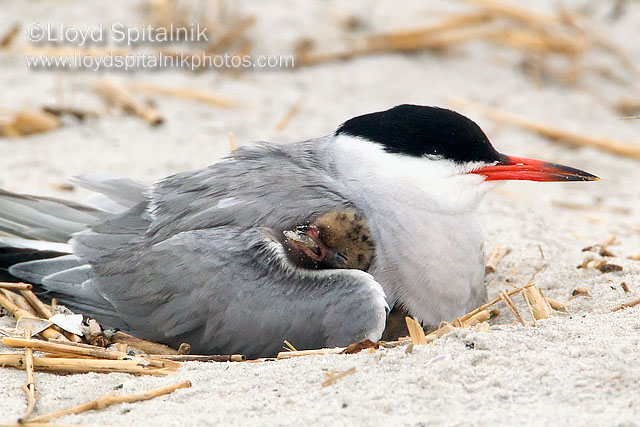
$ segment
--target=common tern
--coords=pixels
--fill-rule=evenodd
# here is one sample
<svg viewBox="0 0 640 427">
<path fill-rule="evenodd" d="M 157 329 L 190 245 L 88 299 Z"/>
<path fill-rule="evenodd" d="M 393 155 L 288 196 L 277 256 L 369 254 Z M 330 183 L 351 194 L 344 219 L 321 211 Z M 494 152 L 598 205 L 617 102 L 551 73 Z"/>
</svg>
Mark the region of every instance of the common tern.
<svg viewBox="0 0 640 427">
<path fill-rule="evenodd" d="M 503 180 L 562 181 L 594 181 L 598 177 L 575 168 L 498 153 L 475 122 L 453 111 L 429 106 L 402 105 L 347 120 L 331 135 L 287 145 L 263 144 L 239 148 L 224 160 L 209 167 L 170 176 L 150 186 L 120 178 L 97 174 L 76 178 L 76 183 L 98 193 L 85 203 L 0 192 L 1 265 L 5 279 L 34 282 L 71 309 L 97 319 L 105 326 L 121 329 L 139 337 L 176 346 L 187 341 L 195 353 L 243 353 L 250 357 L 276 355 L 285 338 L 301 349 L 346 345 L 366 338 L 376 341 L 382 336 L 389 307 L 400 307 L 426 325 L 456 318 L 485 302 L 483 237 L 477 209 L 485 193 Z M 321 238 L 300 228 L 331 212 L 355 212 L 367 226 L 374 254 L 367 269 L 310 268 L 287 256 L 286 240 L 309 237 L 305 244 L 327 243 Z"/>
</svg>

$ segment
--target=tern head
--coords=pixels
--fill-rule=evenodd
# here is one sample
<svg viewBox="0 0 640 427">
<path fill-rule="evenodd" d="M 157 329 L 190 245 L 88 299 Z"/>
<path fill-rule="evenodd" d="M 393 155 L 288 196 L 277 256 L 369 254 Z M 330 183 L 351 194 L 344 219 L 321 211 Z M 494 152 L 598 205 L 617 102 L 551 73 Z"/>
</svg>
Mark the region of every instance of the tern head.
<svg viewBox="0 0 640 427">
<path fill-rule="evenodd" d="M 442 187 L 450 196 L 452 192 L 469 193 L 470 186 L 478 189 L 472 193 L 481 196 L 498 181 L 515 180 L 525 180 L 542 182 L 555 181 L 592 181 L 600 179 L 587 172 L 566 166 L 528 158 L 511 156 L 500 153 L 494 148 L 481 128 L 472 120 L 456 112 L 443 108 L 413 105 L 400 105 L 388 110 L 355 117 L 342 124 L 335 132 L 336 138 L 349 137 L 376 147 L 384 163 L 394 163 L 396 169 L 405 169 L 405 177 L 420 175 L 422 183 L 428 186 L 433 193 Z"/>
</svg>

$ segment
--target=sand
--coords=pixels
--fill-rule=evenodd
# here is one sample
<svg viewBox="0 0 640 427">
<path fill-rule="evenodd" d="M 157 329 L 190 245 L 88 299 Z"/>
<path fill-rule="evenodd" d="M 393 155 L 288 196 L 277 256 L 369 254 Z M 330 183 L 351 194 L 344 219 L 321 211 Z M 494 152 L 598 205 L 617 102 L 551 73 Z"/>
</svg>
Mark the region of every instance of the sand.
<svg viewBox="0 0 640 427">
<path fill-rule="evenodd" d="M 640 296 L 640 263 L 626 258 L 640 252 L 639 162 L 590 149 L 570 147 L 470 113 L 501 152 L 569 164 L 603 177 L 598 183 L 550 184 L 511 182 L 488 194 L 480 209 L 488 251 L 499 245 L 513 250 L 487 278 L 490 297 L 527 281 L 541 265 L 548 264 L 534 280 L 548 296 L 568 302 L 568 312 L 538 323 L 538 328 L 519 326 L 505 309 L 487 333 L 462 329 L 406 355 L 404 348 L 352 355 L 313 356 L 271 363 L 187 363 L 176 374 L 161 378 L 93 374 L 62 376 L 37 372 L 38 415 L 93 399 L 118 387 L 120 393 L 133 393 L 190 379 L 194 387 L 149 401 L 127 404 L 60 419 L 61 423 L 127 425 L 299 425 L 312 424 L 361 425 L 492 425 L 638 425 L 640 418 L 640 306 L 611 314 L 610 308 Z M 632 141 L 637 139 L 640 122 L 621 118 L 609 105 L 634 92 L 603 78 L 586 77 L 579 88 L 556 84 L 539 85 L 520 72 L 520 54 L 474 42 L 447 54 L 383 55 L 307 68 L 240 73 L 124 72 L 112 74 L 115 79 L 202 88 L 243 102 L 238 109 L 223 109 L 188 101 L 152 96 L 167 123 L 155 129 L 136 118 L 114 114 L 82 124 L 72 124 L 58 131 L 17 140 L 0 139 L 0 187 L 15 191 L 82 199 L 86 192 L 64 192 L 55 187 L 69 176 L 102 170 L 150 182 L 172 173 L 211 164 L 229 151 L 228 132 L 233 131 L 240 146 L 259 140 L 290 142 L 330 133 L 341 122 L 357 114 L 383 109 L 402 102 L 447 106 L 451 96 L 468 98 L 571 130 Z M 268 5 L 242 1 L 233 10 L 256 14 L 258 22 L 250 31 L 255 53 L 286 54 L 301 34 L 333 42 L 344 37 L 332 19 L 334 12 L 354 10 L 372 30 L 413 26 L 462 6 L 441 2 L 410 1 L 401 9 L 391 2 L 355 1 L 347 8 L 336 1 L 307 5 L 297 0 Z M 28 71 L 20 55 L 0 55 L 0 107 L 12 109 L 50 104 L 60 99 L 73 106 L 100 109 L 102 104 L 91 92 L 92 84 L 105 75 L 87 71 L 81 73 Z M 48 0 L 31 3 L 4 1 L 0 29 L 17 20 L 23 24 L 49 21 L 88 25 L 119 20 L 137 24 L 145 18 L 139 4 L 122 1 L 84 3 Z M 640 56 L 640 5 L 629 2 L 627 12 L 615 23 L 608 16 L 612 3 L 591 1 L 567 1 L 566 6 L 589 13 L 608 36 L 635 58 Z M 26 403 L 20 385 L 26 380 L 23 371 L 0 369 L 0 422 L 15 422 Z M 575 268 L 590 254 L 581 250 L 614 235 L 620 243 L 608 248 L 616 255 L 609 261 L 623 267 L 623 271 L 604 274 L 597 270 Z M 323 389 L 326 370 L 345 370 L 356 366 L 356 372 Z M 283 131 L 276 130 L 276 123 L 301 99 L 301 110 Z M 589 295 L 568 299 L 577 286 L 587 287 Z M 539 10 L 553 10 L 554 1 L 537 2 Z M 592 62 L 611 65 L 609 57 L 596 55 Z M 562 208 L 558 202 L 589 206 L 585 209 Z M 0 316 L 0 328 L 12 325 L 12 319 Z M 624 293 L 620 283 L 626 282 L 632 293 Z M 515 303 L 525 311 L 521 296 Z"/>
</svg>

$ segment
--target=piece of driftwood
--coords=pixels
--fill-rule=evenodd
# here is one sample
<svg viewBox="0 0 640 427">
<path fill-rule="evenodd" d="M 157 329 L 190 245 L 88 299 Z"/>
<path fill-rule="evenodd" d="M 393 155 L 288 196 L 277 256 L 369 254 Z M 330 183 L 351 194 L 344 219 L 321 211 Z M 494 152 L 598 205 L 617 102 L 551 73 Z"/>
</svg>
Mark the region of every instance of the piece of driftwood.
<svg viewBox="0 0 640 427">
<path fill-rule="evenodd" d="M 447 322 L 442 322 L 437 330 L 433 332 L 427 336 L 427 341 L 430 342 L 436 339 L 436 338 L 440 338 L 449 333 L 454 331 L 456 329 L 451 323 Z"/>
<path fill-rule="evenodd" d="M 545 299 L 535 285 L 527 288 L 524 292 L 531 304 L 532 308 L 533 315 L 536 320 L 547 319 L 551 313 L 551 311 Z"/>
<path fill-rule="evenodd" d="M 640 298 L 621 304 L 611 309 L 610 311 L 613 312 L 619 311 L 627 308 L 635 306 L 640 304 Z"/>
<path fill-rule="evenodd" d="M 587 287 L 576 287 L 572 292 L 571 297 L 582 296 L 588 296 L 590 295 Z"/>
<path fill-rule="evenodd" d="M 241 354 L 234 354 L 232 355 L 148 355 L 146 356 L 153 359 L 168 360 L 179 362 L 189 362 L 193 361 L 204 362 L 242 362 L 246 361 L 246 356 Z"/>
<path fill-rule="evenodd" d="M 20 293 L 28 302 L 33 309 L 37 312 L 38 315 L 45 319 L 48 319 L 53 316 L 53 312 L 50 306 L 44 303 L 30 290 L 21 290 Z"/>
<path fill-rule="evenodd" d="M 640 144 L 637 144 L 605 138 L 597 137 L 570 131 L 562 128 L 535 121 L 525 117 L 477 103 L 459 99 L 451 99 L 452 103 L 457 106 L 473 111 L 497 121 L 514 125 L 537 133 L 545 137 L 555 141 L 562 141 L 586 147 L 595 148 L 618 155 L 636 159 L 640 159 Z"/>
<path fill-rule="evenodd" d="M 4 289 L 0 288 L 0 294 L 4 295 L 7 298 L 20 309 L 29 313 L 33 317 L 37 317 L 37 313 L 31 306 L 25 298 L 18 294 L 14 292 Z"/>
<path fill-rule="evenodd" d="M 15 137 L 19 137 L 48 132 L 61 127 L 62 123 L 59 118 L 54 115 L 43 111 L 24 109 L 15 113 L 12 120 L 8 123 L 0 127 L 0 136 Z"/>
<path fill-rule="evenodd" d="M 51 307 L 41 302 L 39 298 L 30 290 L 21 290 L 20 295 L 27 303 L 32 310 L 39 316 L 45 319 L 48 319 L 52 317 L 54 313 Z M 70 332 L 64 330 L 53 325 L 53 328 L 63 334 L 69 341 L 79 343 L 83 341 L 81 337 Z"/>
<path fill-rule="evenodd" d="M 0 288 L 15 291 L 25 290 L 29 290 L 33 289 L 31 284 L 23 283 L 1 282 L 0 283 Z"/>
<path fill-rule="evenodd" d="M 0 340 L 4 345 L 15 347 L 26 347 L 49 353 L 67 354 L 85 356 L 101 359 L 114 360 L 135 360 L 142 364 L 160 368 L 165 367 L 162 361 L 144 358 L 145 357 L 132 356 L 122 352 L 108 350 L 95 346 L 81 345 L 70 345 L 63 343 L 49 342 L 31 339 L 25 339 L 9 337 L 5 337 Z"/>
<path fill-rule="evenodd" d="M 191 381 L 186 381 L 181 383 L 176 384 L 155 389 L 146 392 L 119 396 L 113 394 L 116 392 L 109 393 L 97 399 L 60 411 L 32 418 L 29 422 L 45 423 L 57 418 L 68 415 L 77 414 L 91 410 L 98 410 L 111 405 L 123 403 L 129 403 L 147 400 L 164 395 L 169 394 L 179 389 L 191 387 Z"/>
<path fill-rule="evenodd" d="M 114 343 L 122 343 L 139 350 L 146 354 L 167 355 L 177 355 L 179 351 L 166 345 L 153 342 L 135 337 L 121 331 L 117 331 L 112 335 L 111 340 Z"/>
<path fill-rule="evenodd" d="M 546 297 L 545 297 L 551 308 L 557 311 L 561 311 L 566 312 L 567 310 L 567 305 L 564 303 L 558 300 L 552 298 Z"/>
<path fill-rule="evenodd" d="M 477 324 L 484 322 L 488 320 L 493 316 L 490 310 L 485 309 L 480 311 L 472 316 L 464 322 L 460 322 L 460 327 L 467 327 L 474 326 Z M 458 325 L 453 324 L 457 327 Z"/>
<path fill-rule="evenodd" d="M 380 344 L 376 342 L 372 342 L 369 338 L 361 341 L 351 344 L 344 349 L 340 354 L 355 354 L 360 352 L 363 350 L 368 349 L 372 351 L 380 348 Z"/>
<path fill-rule="evenodd" d="M 498 245 L 490 254 L 485 265 L 485 274 L 494 273 L 496 270 L 498 265 L 503 258 L 511 252 L 511 250 Z"/>
<path fill-rule="evenodd" d="M 15 38 L 18 33 L 20 29 L 20 25 L 16 23 L 16 24 L 12 25 L 9 29 L 0 39 L 0 49 L 3 49 L 9 47 Z"/>
<path fill-rule="evenodd" d="M 21 317 L 36 317 L 30 312 L 20 308 L 12 301 L 6 296 L 4 292 L 10 292 L 5 290 L 0 290 L 0 304 L 6 309 L 17 319 Z M 56 330 L 52 327 L 50 327 L 40 332 L 40 335 L 48 339 L 57 339 L 63 341 L 69 341 L 63 334 Z"/>
<path fill-rule="evenodd" d="M 167 360 L 163 361 L 165 366 L 161 368 L 150 366 L 145 366 L 136 360 L 113 360 L 81 358 L 68 358 L 58 357 L 54 358 L 40 357 L 34 357 L 33 364 L 35 370 L 58 373 L 86 373 L 90 372 L 103 373 L 110 373 L 114 372 L 138 375 L 146 375 L 165 376 L 174 372 L 180 367 L 180 363 Z M 0 366 L 25 369 L 25 356 L 22 354 L 0 354 Z"/>
<path fill-rule="evenodd" d="M 422 326 L 415 317 L 413 318 L 407 316 L 405 319 L 411 340 L 412 344 L 417 345 L 425 345 L 428 343 Z"/>
<path fill-rule="evenodd" d="M 146 121 L 153 126 L 161 125 L 164 120 L 160 115 L 156 109 L 138 100 L 125 85 L 121 84 L 109 79 L 105 79 L 97 82 L 94 88 L 96 93 L 102 97 L 106 103 L 121 109 L 125 112 L 136 116 Z"/>
<path fill-rule="evenodd" d="M 631 292 L 629 287 L 628 286 L 626 282 L 622 282 L 621 285 L 620 285 L 625 293 L 629 293 Z"/>
</svg>

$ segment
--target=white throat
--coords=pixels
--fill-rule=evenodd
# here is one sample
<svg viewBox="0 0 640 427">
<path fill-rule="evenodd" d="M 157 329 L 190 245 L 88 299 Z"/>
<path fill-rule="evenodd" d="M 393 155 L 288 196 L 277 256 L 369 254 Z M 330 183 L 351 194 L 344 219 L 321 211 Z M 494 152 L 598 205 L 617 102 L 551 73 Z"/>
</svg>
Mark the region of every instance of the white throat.
<svg viewBox="0 0 640 427">
<path fill-rule="evenodd" d="M 340 134 L 334 142 L 336 171 L 346 187 L 347 195 L 365 215 L 376 243 L 376 257 L 370 272 L 383 286 L 390 305 L 399 302 L 421 321 L 436 325 L 443 320 L 451 320 L 480 304 L 486 297 L 483 283 L 484 273 L 483 237 L 476 210 L 482 197 L 493 185 L 484 183 L 481 176 L 464 173 L 478 165 L 459 165 L 449 161 L 418 158 L 385 152 L 380 144 Z"/>
</svg>

